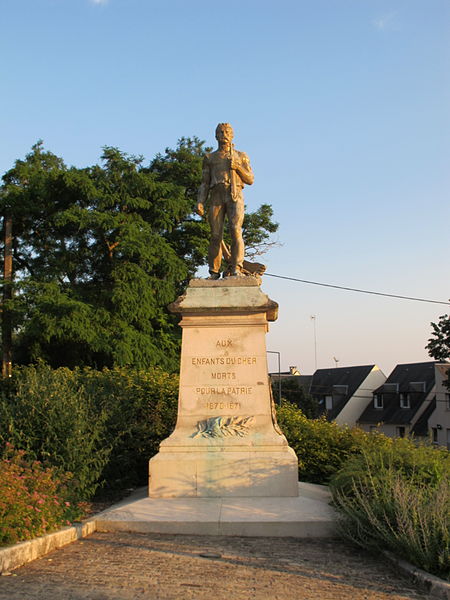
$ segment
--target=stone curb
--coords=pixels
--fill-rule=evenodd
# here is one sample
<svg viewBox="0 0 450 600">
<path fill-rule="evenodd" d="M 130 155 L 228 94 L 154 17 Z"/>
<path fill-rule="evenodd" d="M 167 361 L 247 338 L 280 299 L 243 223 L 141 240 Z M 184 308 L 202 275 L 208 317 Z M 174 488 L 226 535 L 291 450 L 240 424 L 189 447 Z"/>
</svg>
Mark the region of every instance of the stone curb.
<svg viewBox="0 0 450 600">
<path fill-rule="evenodd" d="M 399 558 L 387 551 L 382 553 L 405 574 L 409 575 L 416 581 L 425 586 L 431 597 L 441 600 L 450 600 L 450 583 L 449 583 L 442 579 L 418 568 L 404 560 Z"/>
<path fill-rule="evenodd" d="M 22 542 L 0 549 L 0 574 L 4 574 L 25 564 L 36 559 L 40 558 L 50 552 L 91 534 L 95 532 L 97 528 L 95 519 L 81 523 L 77 523 L 71 526 L 66 527 L 58 531 L 30 540 Z"/>
</svg>

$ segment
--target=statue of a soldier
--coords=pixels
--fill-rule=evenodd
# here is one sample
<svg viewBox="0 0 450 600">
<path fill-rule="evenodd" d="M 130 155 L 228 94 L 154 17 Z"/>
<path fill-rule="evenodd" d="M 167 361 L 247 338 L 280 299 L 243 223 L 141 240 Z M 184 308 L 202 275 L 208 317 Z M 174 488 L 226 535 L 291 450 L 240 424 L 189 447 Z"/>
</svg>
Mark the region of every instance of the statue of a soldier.
<svg viewBox="0 0 450 600">
<path fill-rule="evenodd" d="M 223 250 L 229 255 L 224 257 L 229 264 L 228 272 L 229 276 L 241 276 L 244 262 L 244 246 L 242 234 L 242 227 L 244 216 L 244 203 L 242 190 L 245 184 L 252 185 L 254 178 L 248 157 L 244 152 L 236 151 L 232 143 L 233 135 L 233 129 L 229 123 L 219 123 L 216 129 L 216 137 L 219 149 L 205 156 L 203 166 L 202 182 L 198 194 L 197 214 L 204 216 L 204 204 L 209 197 L 208 219 L 211 229 L 211 236 L 208 254 L 209 271 L 211 279 L 219 279 Z M 229 254 L 223 240 L 224 221 L 227 214 L 231 239 L 231 248 Z"/>
</svg>

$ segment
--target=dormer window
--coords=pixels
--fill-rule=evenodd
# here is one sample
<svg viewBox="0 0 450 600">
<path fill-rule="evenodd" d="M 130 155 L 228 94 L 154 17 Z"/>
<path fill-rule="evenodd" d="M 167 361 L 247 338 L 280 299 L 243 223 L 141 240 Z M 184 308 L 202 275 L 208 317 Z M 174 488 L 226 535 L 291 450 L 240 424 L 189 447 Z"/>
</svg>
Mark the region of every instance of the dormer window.
<svg viewBox="0 0 450 600">
<path fill-rule="evenodd" d="M 382 409 L 383 407 L 383 396 L 380 394 L 375 394 L 374 397 L 374 408 L 377 409 Z"/>
<path fill-rule="evenodd" d="M 385 383 L 383 386 L 383 391 L 386 393 L 394 394 L 398 393 L 399 384 L 397 383 Z"/>
<path fill-rule="evenodd" d="M 410 391 L 415 392 L 425 392 L 426 387 L 426 383 L 423 381 L 419 381 L 421 382 L 410 382 L 409 387 Z"/>
<path fill-rule="evenodd" d="M 407 393 L 400 393 L 400 408 L 410 408 L 410 395 Z"/>
<path fill-rule="evenodd" d="M 346 396 L 348 393 L 348 385 L 333 385 L 332 392 L 333 390 L 333 396 Z"/>
</svg>

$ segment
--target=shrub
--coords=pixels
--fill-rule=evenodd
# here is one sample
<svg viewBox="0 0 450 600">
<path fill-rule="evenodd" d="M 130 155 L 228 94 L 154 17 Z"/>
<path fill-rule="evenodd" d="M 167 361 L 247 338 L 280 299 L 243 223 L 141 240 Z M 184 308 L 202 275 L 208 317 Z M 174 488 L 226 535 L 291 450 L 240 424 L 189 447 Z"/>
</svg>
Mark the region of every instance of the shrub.
<svg viewBox="0 0 450 600">
<path fill-rule="evenodd" d="M 447 450 L 424 445 L 420 446 L 408 439 L 396 439 L 376 446 L 367 446 L 360 455 L 350 459 L 343 468 L 331 481 L 331 486 L 334 502 L 341 515 L 340 528 L 344 536 L 361 546 L 381 550 L 387 549 L 405 558 L 420 568 L 442 577 L 450 578 L 450 455 Z"/>
<path fill-rule="evenodd" d="M 122 489 L 127 487 L 146 484 L 148 480 L 148 461 L 158 450 L 160 442 L 172 432 L 176 422 L 178 399 L 178 376 L 168 374 L 156 367 L 145 371 L 123 368 L 116 368 L 111 370 L 95 371 L 91 369 L 84 369 L 80 374 L 86 394 L 95 401 L 98 411 L 107 413 L 106 427 L 108 442 L 111 448 L 109 459 L 102 472 L 101 478 L 106 489 Z"/>
<path fill-rule="evenodd" d="M 157 368 L 145 371 L 122 368 L 98 371 L 89 368 L 70 370 L 66 368 L 53 369 L 41 362 L 36 366 L 16 368 L 11 381 L 3 380 L 0 402 L 0 447 L 9 442 L 26 451 L 27 455 L 63 470 L 72 472 L 79 499 L 88 501 L 99 488 L 120 489 L 145 483 L 148 476 L 148 460 L 157 452 L 160 441 L 169 435 L 175 423 L 177 410 L 178 377 L 168 374 Z"/>
<path fill-rule="evenodd" d="M 17 448 L 25 450 L 28 456 L 54 466 L 63 471 L 73 473 L 79 499 L 88 499 L 93 495 L 98 485 L 99 478 L 108 458 L 111 448 L 108 442 L 106 432 L 106 411 L 98 410 L 93 400 L 84 392 L 79 370 L 71 371 L 67 367 L 54 370 L 43 363 L 36 366 L 22 367 L 16 369 L 7 391 L 3 393 L 0 405 L 0 442 L 10 442 Z"/>
<path fill-rule="evenodd" d="M 295 377 L 288 379 L 283 379 L 279 380 L 277 376 L 272 376 L 271 381 L 272 395 L 279 403 L 279 393 L 281 388 L 281 396 L 283 400 L 292 404 L 301 410 L 305 416 L 311 419 L 317 418 L 320 414 L 320 407 L 318 402 L 312 395 L 299 385 L 300 377 Z"/>
<path fill-rule="evenodd" d="M 368 436 L 362 449 L 362 453 L 349 458 L 342 469 L 334 475 L 331 482 L 334 487 L 350 495 L 355 478 L 363 482 L 367 478 L 383 477 L 387 469 L 391 467 L 404 478 L 419 486 L 430 486 L 434 487 L 439 484 L 441 480 L 450 477 L 450 456 L 447 450 L 426 444 L 420 444 L 409 438 L 389 438 L 380 434 L 373 434 Z"/>
<path fill-rule="evenodd" d="M 38 536 L 64 525 L 81 515 L 82 507 L 69 501 L 72 495 L 70 488 L 71 480 L 71 474 L 58 474 L 55 468 L 45 468 L 40 462 L 27 460 L 24 451 L 16 451 L 11 445 L 7 445 L 5 452 L 0 461 L 0 544 L 8 544 Z"/>
<path fill-rule="evenodd" d="M 337 472 L 348 458 L 359 452 L 368 439 L 375 437 L 357 428 L 342 427 L 333 422 L 329 422 L 323 417 L 316 419 L 308 419 L 298 408 L 287 402 L 283 402 L 277 410 L 277 416 L 278 422 L 290 445 L 296 453 L 299 460 L 299 478 L 304 481 L 323 484 L 327 483 L 331 476 Z M 385 436 L 376 436 L 381 438 Z"/>
</svg>

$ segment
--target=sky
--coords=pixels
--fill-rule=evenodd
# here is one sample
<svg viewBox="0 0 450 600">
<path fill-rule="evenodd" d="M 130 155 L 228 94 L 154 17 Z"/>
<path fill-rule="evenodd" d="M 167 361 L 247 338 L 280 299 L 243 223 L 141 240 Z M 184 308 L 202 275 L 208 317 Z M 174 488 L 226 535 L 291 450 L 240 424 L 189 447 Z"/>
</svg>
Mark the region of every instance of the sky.
<svg viewBox="0 0 450 600">
<path fill-rule="evenodd" d="M 38 139 L 68 164 L 82 167 L 99 163 L 103 145 L 115 146 L 128 153 L 145 157 L 146 163 L 185 136 L 197 136 L 213 146 L 216 123 L 229 121 L 234 127 L 236 148 L 248 153 L 255 175 L 255 184 L 245 189 L 245 202 L 251 211 L 264 202 L 272 205 L 279 230 L 274 239 L 279 244 L 263 257 L 269 274 L 323 283 L 447 302 L 450 297 L 449 261 L 450 189 L 450 4 L 449 0 L 229 0 L 225 2 L 199 0 L 0 0 L 0 47 L 1 63 L 0 125 L 3 142 L 0 148 L 0 176 L 27 154 Z M 279 304 L 279 319 L 270 325 L 267 350 L 280 353 L 282 371 L 295 364 L 304 375 L 320 368 L 376 364 L 388 375 L 396 364 L 430 360 L 424 347 L 431 333 L 430 323 L 449 311 L 449 306 L 363 294 L 264 276 L 262 290 Z M 269 370 L 277 370 L 277 354 L 269 354 Z"/>
</svg>

